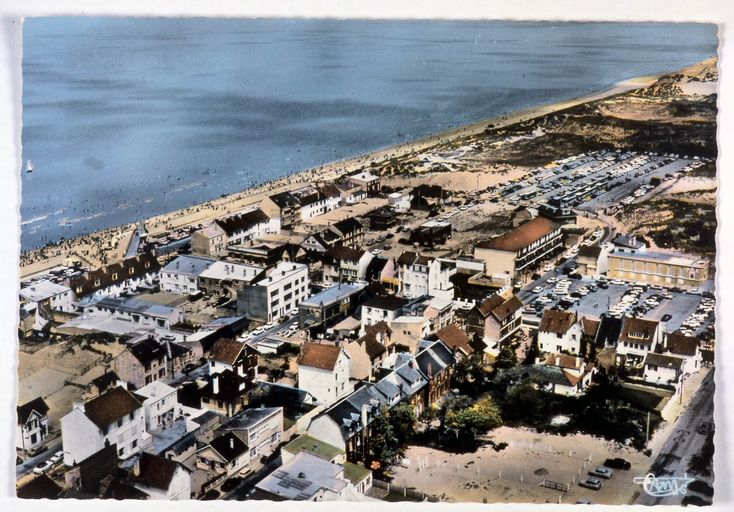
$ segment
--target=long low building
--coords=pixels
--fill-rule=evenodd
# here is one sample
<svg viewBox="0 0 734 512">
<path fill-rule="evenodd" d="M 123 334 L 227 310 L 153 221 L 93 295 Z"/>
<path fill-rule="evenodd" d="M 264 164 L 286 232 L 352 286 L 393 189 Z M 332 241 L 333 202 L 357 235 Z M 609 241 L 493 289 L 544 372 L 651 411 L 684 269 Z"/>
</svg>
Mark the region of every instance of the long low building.
<svg viewBox="0 0 734 512">
<path fill-rule="evenodd" d="M 617 249 L 608 255 L 608 277 L 661 285 L 685 287 L 700 287 L 708 280 L 708 262 L 704 259 L 674 254 Z"/>
<path fill-rule="evenodd" d="M 506 275 L 516 278 L 533 270 L 542 261 L 559 253 L 563 247 L 563 235 L 559 225 L 542 217 L 537 217 L 503 235 L 488 241 L 478 243 L 475 248 L 474 257 L 485 262 L 487 275 Z"/>
</svg>

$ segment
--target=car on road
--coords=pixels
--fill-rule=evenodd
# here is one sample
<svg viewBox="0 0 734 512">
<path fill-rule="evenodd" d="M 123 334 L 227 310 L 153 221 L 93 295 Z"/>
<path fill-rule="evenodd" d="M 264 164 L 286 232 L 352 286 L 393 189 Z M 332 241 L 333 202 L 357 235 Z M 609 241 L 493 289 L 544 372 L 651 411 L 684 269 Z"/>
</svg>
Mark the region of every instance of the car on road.
<svg viewBox="0 0 734 512">
<path fill-rule="evenodd" d="M 44 473 L 53 467 L 54 463 L 50 460 L 49 460 L 42 462 L 35 466 L 33 470 L 33 473 L 40 475 Z"/>
<path fill-rule="evenodd" d="M 585 504 L 590 505 L 593 503 L 587 498 L 582 498 L 580 499 L 579 499 L 574 503 L 579 504 Z"/>
<path fill-rule="evenodd" d="M 376 249 L 372 249 L 371 252 L 374 255 L 379 255 L 382 251 L 380 249 L 374 248 Z"/>
<path fill-rule="evenodd" d="M 198 367 L 196 365 L 192 363 L 188 363 L 182 368 L 182 372 L 187 375 Z M 63 452 L 56 452 L 58 453 L 62 453 L 62 457 L 63 456 Z"/>
<path fill-rule="evenodd" d="M 605 460 L 604 466 L 611 468 L 623 470 L 629 470 L 631 467 L 631 463 L 625 459 L 617 457 L 618 458 L 610 458 Z"/>
<path fill-rule="evenodd" d="M 607 479 L 611 479 L 613 475 L 613 470 L 604 466 L 600 466 L 588 472 L 589 475 Z"/>
<path fill-rule="evenodd" d="M 599 490 L 601 488 L 602 484 L 601 480 L 596 477 L 591 476 L 583 479 L 579 481 L 579 486 L 595 490 Z"/>
<path fill-rule="evenodd" d="M 536 286 L 532 291 L 537 294 L 537 293 L 541 293 L 544 289 L 544 287 L 542 286 Z"/>
<path fill-rule="evenodd" d="M 64 454 L 63 450 L 58 450 L 60 451 L 56 451 L 50 459 L 51 462 L 55 464 L 63 460 Z"/>
</svg>

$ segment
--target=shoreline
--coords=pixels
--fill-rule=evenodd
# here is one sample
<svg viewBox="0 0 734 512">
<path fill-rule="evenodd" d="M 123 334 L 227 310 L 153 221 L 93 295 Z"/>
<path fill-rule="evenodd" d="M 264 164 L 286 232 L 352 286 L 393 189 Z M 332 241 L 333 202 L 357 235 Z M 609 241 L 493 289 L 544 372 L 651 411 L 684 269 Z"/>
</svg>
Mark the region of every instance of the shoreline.
<svg viewBox="0 0 734 512">
<path fill-rule="evenodd" d="M 154 236 L 173 230 L 210 222 L 215 219 L 255 205 L 268 196 L 281 191 L 291 190 L 311 182 L 334 181 L 346 175 L 392 158 L 403 157 L 411 153 L 420 152 L 440 144 L 452 143 L 460 139 L 477 135 L 485 131 L 490 124 L 493 129 L 501 129 L 583 104 L 608 98 L 649 86 L 662 76 L 671 73 L 667 72 L 624 80 L 602 90 L 557 102 L 531 107 L 458 127 L 442 132 L 307 169 L 252 187 L 183 208 L 150 217 L 142 221 L 148 234 Z M 59 265 L 70 255 L 89 260 L 90 249 L 103 250 L 113 252 L 103 257 L 106 263 L 123 260 L 128 246 L 120 247 L 120 242 L 128 238 L 137 225 L 130 223 L 108 228 L 66 240 L 53 242 L 37 248 L 20 252 L 19 257 L 32 260 L 20 267 L 20 278 L 26 278 Z M 110 240 L 118 239 L 116 247 Z"/>
</svg>

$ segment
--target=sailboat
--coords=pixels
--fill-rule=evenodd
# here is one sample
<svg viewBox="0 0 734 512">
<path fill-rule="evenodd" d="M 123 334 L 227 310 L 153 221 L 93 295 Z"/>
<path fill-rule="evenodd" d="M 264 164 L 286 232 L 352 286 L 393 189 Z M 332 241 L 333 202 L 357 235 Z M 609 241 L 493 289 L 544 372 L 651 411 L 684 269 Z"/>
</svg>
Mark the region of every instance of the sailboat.
<svg viewBox="0 0 734 512">
<path fill-rule="evenodd" d="M 26 168 L 26 172 L 28 173 L 32 173 L 34 169 L 33 164 L 31 160 L 27 160 Z"/>
</svg>

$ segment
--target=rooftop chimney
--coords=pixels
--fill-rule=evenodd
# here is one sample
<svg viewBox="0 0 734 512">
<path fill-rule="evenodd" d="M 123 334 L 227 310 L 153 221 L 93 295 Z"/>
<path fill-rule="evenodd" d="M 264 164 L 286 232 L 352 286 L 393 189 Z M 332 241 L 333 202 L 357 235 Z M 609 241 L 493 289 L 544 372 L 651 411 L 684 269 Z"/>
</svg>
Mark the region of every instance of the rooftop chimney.
<svg viewBox="0 0 734 512">
<path fill-rule="evenodd" d="M 365 426 L 367 425 L 368 413 L 368 407 L 367 403 L 362 405 L 361 413 L 361 417 L 362 425 Z"/>
<path fill-rule="evenodd" d="M 219 376 L 220 375 L 216 374 L 212 377 L 212 386 L 213 392 L 215 395 L 220 393 L 219 392 Z"/>
<path fill-rule="evenodd" d="M 234 438 L 232 435 L 230 438 L 230 449 L 234 449 Z"/>
</svg>

